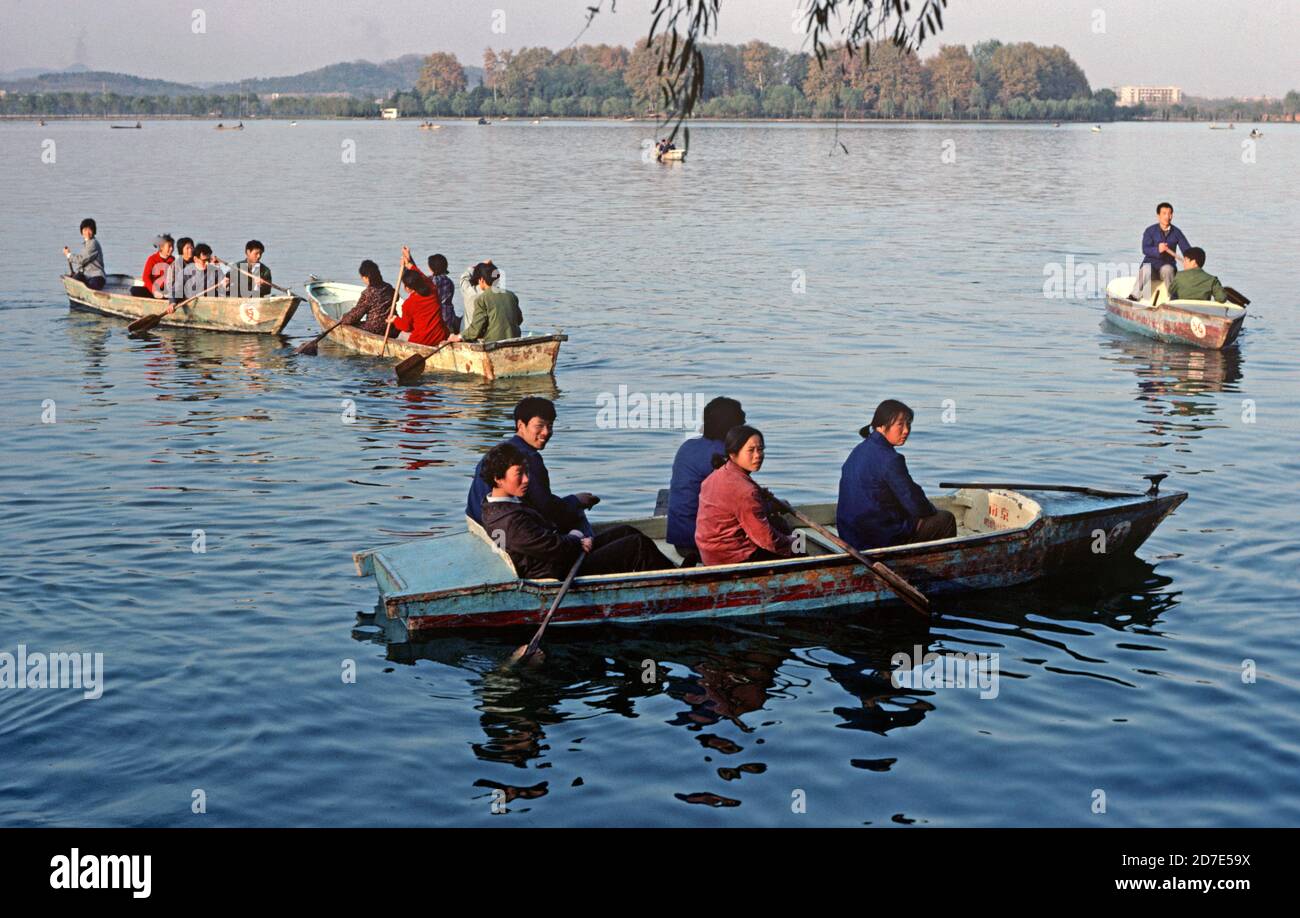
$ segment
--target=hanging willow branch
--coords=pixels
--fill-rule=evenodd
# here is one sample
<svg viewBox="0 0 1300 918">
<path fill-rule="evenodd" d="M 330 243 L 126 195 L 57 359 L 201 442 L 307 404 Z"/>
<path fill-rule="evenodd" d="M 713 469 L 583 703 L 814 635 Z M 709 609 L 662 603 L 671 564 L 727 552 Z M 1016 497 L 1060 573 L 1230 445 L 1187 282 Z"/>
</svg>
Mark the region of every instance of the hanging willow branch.
<svg viewBox="0 0 1300 918">
<path fill-rule="evenodd" d="M 942 13 L 948 0 L 923 0 L 914 15 L 911 0 L 803 0 L 808 3 L 803 21 L 818 66 L 825 66 L 831 44 L 838 38 L 848 57 L 861 53 L 865 62 L 869 62 L 871 41 L 887 40 L 900 48 L 914 50 L 943 28 Z M 692 115 L 704 89 L 705 65 L 698 44 L 715 33 L 722 0 L 655 0 L 648 40 L 657 53 L 662 107 L 672 124 L 671 139 L 682 131 L 685 146 L 689 147 L 689 128 L 682 123 Z M 587 7 L 587 26 L 603 9 L 605 0 Z M 612 13 L 616 0 L 609 0 Z"/>
</svg>

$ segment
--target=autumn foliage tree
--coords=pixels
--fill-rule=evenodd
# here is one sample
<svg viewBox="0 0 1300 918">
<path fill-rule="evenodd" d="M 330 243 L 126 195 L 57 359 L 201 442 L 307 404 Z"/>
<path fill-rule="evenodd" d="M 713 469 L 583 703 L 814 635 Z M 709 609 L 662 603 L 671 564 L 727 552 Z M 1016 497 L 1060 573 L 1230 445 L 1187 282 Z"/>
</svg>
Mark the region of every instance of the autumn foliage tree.
<svg viewBox="0 0 1300 918">
<path fill-rule="evenodd" d="M 462 66 L 453 54 L 442 52 L 434 52 L 426 58 L 415 88 L 417 92 L 423 95 L 433 94 L 449 96 L 464 90 L 466 86 L 466 76 Z"/>
</svg>

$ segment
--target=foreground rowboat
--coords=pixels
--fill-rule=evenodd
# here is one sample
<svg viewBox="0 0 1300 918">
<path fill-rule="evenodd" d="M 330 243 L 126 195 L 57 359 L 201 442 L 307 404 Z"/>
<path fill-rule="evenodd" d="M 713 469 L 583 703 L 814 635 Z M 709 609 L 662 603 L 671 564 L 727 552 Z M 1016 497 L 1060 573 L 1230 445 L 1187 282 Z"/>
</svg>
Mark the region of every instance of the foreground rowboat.
<svg viewBox="0 0 1300 918">
<path fill-rule="evenodd" d="M 245 333 L 279 334 L 291 318 L 300 302 L 297 296 L 255 297 L 203 296 L 160 320 L 163 326 Z M 129 275 L 113 274 L 106 276 L 106 286 L 100 291 L 91 290 L 82 282 L 68 275 L 62 277 L 71 307 L 134 320 L 161 312 L 167 307 L 167 300 L 130 296 L 130 287 L 143 284 L 140 279 Z"/>
<path fill-rule="evenodd" d="M 1107 318 L 1119 327 L 1167 342 L 1186 344 L 1209 349 L 1220 349 L 1233 343 L 1241 332 L 1247 308 L 1229 303 L 1189 300 L 1165 300 L 1166 288 L 1164 283 L 1156 284 L 1152 296 L 1157 298 L 1158 305 L 1152 306 L 1152 298 L 1136 301 L 1127 298 L 1137 284 L 1134 277 L 1121 277 L 1110 281 L 1107 286 L 1106 299 Z"/>
<path fill-rule="evenodd" d="M 417 355 L 426 355 L 425 372 L 439 371 L 474 375 L 489 379 L 551 374 L 554 370 L 561 342 L 568 338 L 562 334 L 531 336 L 489 343 L 473 342 L 457 342 L 438 348 L 389 339 L 385 353 L 383 336 L 349 325 L 337 327 L 326 339 L 358 353 L 374 356 L 385 355 L 396 362 Z M 313 313 L 322 330 L 332 327 L 357 301 L 364 288 L 358 285 L 311 280 L 304 288 Z"/>
<path fill-rule="evenodd" d="M 1038 485 L 953 485 L 953 493 L 932 498 L 937 507 L 953 511 L 958 521 L 957 538 L 890 548 L 871 553 L 930 597 L 1019 585 L 1072 568 L 1093 566 L 1133 554 L 1159 523 L 1188 497 L 1184 491 L 1134 493 Z M 810 529 L 798 529 L 797 519 L 788 521 L 804 538 L 808 554 L 789 559 L 649 572 L 577 577 L 551 623 L 637 622 L 799 611 L 856 603 L 873 604 L 891 602 L 894 594 L 870 572 Z M 401 640 L 447 628 L 536 624 L 561 584 L 555 579 L 518 579 L 510 562 L 476 523 L 468 522 L 470 530 L 354 554 L 358 575 L 376 578 L 389 639 Z M 669 558 L 678 557 L 665 540 L 665 517 L 625 521 L 651 537 Z M 797 508 L 815 521 L 834 528 L 835 504 L 811 504 Z M 596 524 L 596 532 L 618 523 Z"/>
</svg>

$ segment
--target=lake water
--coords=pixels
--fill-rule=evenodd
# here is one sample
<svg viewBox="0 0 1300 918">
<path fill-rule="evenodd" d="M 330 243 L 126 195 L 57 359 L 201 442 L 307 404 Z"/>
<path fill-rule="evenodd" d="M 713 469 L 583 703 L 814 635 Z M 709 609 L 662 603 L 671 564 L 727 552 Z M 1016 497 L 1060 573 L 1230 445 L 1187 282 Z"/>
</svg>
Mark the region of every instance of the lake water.
<svg viewBox="0 0 1300 918">
<path fill-rule="evenodd" d="M 87 122 L 0 125 L 0 263 L 7 345 L 0 359 L 4 573 L 0 651 L 104 653 L 103 697 L 70 690 L 0 690 L 0 825 L 1032 825 L 1121 826 L 1293 825 L 1300 821 L 1300 557 L 1289 507 L 1300 474 L 1295 263 L 1300 126 L 1267 125 L 1249 163 L 1245 126 L 1223 133 L 1202 125 L 846 126 L 699 125 L 684 165 L 642 161 L 652 125 L 508 122 L 420 131 L 414 123 L 248 122 L 245 132 L 213 132 L 211 123 L 148 123 L 138 132 Z M 600 493 L 596 520 L 648 514 L 684 431 L 599 428 L 597 400 L 619 389 L 739 397 L 770 450 L 760 480 L 792 500 L 833 499 L 840 465 L 881 397 L 902 398 L 918 412 L 905 456 L 921 484 L 986 477 L 1135 489 L 1153 471 L 1192 495 L 1137 554 L 1108 575 L 945 601 L 929 626 L 906 609 L 849 608 L 811 615 L 680 625 L 553 628 L 543 669 L 503 674 L 497 664 L 528 632 L 447 636 L 419 645 L 386 645 L 371 622 L 376 587 L 353 575 L 351 551 L 461 527 L 467 479 L 483 450 L 510 431 L 509 409 L 529 392 L 555 399 L 560 422 L 546 456 L 556 490 Z M 395 386 L 386 363 L 322 345 L 318 358 L 292 356 L 292 341 L 169 330 L 131 341 L 122 321 L 69 310 L 57 277 L 83 216 L 97 217 L 109 270 L 139 272 L 156 232 L 192 235 L 232 261 L 257 236 L 278 281 L 298 286 L 310 274 L 352 282 L 365 256 L 393 276 L 402 242 L 462 266 L 493 256 L 520 297 L 528 329 L 569 333 L 555 377 L 494 384 L 428 375 L 417 388 Z M 1254 300 L 1239 346 L 1216 354 L 1118 333 L 1093 295 L 1044 296 L 1052 267 L 1138 262 L 1138 238 L 1162 198 L 1215 273 Z M 889 657 L 919 644 L 931 651 L 999 653 L 1001 691 L 891 689 Z M 316 332 L 305 305 L 287 328 L 294 339 Z M 661 681 L 644 684 L 642 661 L 655 661 Z"/>
</svg>

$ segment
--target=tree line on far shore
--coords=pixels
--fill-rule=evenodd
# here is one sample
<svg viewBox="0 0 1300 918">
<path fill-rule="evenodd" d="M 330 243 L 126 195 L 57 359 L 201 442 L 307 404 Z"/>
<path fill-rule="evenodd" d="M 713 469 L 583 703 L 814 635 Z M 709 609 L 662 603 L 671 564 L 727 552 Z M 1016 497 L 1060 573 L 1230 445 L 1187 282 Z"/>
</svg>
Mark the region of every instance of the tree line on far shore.
<svg viewBox="0 0 1300 918">
<path fill-rule="evenodd" d="M 850 54 L 842 47 L 829 48 L 823 67 L 808 53 L 788 51 L 763 42 L 701 45 L 706 77 L 696 116 L 726 118 L 868 118 L 1035 120 L 1105 120 L 1152 117 L 1251 120 L 1294 116 L 1300 109 L 1300 94 L 1293 90 L 1282 100 L 1191 99 L 1167 108 L 1119 107 L 1111 89 L 1092 90 L 1083 71 L 1062 47 L 988 40 L 972 46 L 946 45 L 926 60 L 887 41 L 870 44 L 868 54 Z M 469 87 L 465 70 L 454 55 L 437 51 L 426 58 L 416 86 L 381 100 L 345 95 L 249 95 L 133 96 L 87 93 L 12 93 L 0 98 L 0 115 L 157 115 L 235 117 L 374 117 L 381 106 L 396 108 L 402 116 L 620 117 L 652 115 L 666 110 L 658 67 L 660 48 L 644 39 L 631 48 L 605 44 L 580 46 L 556 52 L 540 47 L 484 52 L 482 84 Z"/>
</svg>

